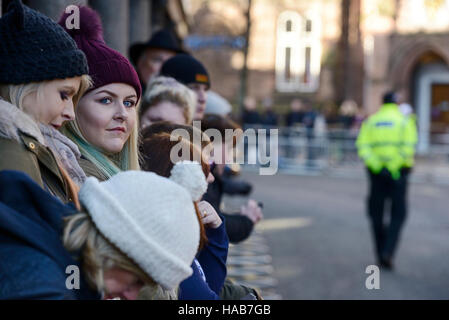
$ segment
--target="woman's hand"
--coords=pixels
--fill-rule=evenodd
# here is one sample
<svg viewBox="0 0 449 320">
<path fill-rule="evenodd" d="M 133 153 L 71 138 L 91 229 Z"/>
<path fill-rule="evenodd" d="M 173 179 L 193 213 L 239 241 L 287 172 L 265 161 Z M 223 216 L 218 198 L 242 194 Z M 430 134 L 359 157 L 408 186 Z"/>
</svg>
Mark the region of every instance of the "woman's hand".
<svg viewBox="0 0 449 320">
<path fill-rule="evenodd" d="M 215 229 L 219 227 L 222 223 L 222 221 L 218 214 L 212 206 L 208 202 L 204 201 L 200 201 L 199 203 L 198 201 L 198 209 L 199 209 L 202 221 L 205 227 Z"/>
</svg>

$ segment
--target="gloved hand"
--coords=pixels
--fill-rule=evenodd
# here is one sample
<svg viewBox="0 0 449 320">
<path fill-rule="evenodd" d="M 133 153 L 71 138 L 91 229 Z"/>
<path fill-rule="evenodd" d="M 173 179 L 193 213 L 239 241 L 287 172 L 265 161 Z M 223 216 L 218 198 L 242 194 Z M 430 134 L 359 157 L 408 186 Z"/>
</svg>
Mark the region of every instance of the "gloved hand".
<svg viewBox="0 0 449 320">
<path fill-rule="evenodd" d="M 400 170 L 402 166 L 402 161 L 390 161 L 386 166 L 388 170 L 391 174 L 391 176 L 394 180 L 398 180 L 399 179 L 401 175 Z"/>
</svg>

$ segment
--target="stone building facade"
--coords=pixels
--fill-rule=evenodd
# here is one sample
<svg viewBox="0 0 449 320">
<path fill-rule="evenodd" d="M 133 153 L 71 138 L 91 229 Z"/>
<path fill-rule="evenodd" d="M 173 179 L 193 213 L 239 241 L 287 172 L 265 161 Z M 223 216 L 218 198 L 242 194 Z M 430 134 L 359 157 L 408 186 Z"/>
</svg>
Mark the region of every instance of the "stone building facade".
<svg viewBox="0 0 449 320">
<path fill-rule="evenodd" d="M 127 56 L 130 44 L 142 41 L 147 41 L 153 32 L 161 28 L 167 28 L 172 29 L 177 36 L 182 39 L 189 33 L 189 24 L 188 17 L 184 10 L 184 3 L 180 0 L 23 0 L 23 3 L 34 9 L 43 13 L 56 21 L 65 9 L 70 5 L 74 4 L 79 5 L 88 5 L 98 11 L 102 19 L 104 30 L 104 37 L 108 45 Z M 5 11 L 8 5 L 11 0 L 0 0 L 0 13 Z"/>
</svg>

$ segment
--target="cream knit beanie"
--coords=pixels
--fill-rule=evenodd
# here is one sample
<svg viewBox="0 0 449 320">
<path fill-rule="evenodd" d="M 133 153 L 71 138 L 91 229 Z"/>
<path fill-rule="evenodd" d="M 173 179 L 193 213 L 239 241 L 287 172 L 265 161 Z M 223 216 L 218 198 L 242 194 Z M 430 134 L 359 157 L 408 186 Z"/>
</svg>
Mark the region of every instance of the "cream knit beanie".
<svg viewBox="0 0 449 320">
<path fill-rule="evenodd" d="M 193 204 L 193 199 L 197 200 L 200 193 L 206 191 L 207 185 L 204 175 L 199 164 L 188 161 L 175 164 L 172 180 L 157 175 L 151 172 L 135 171 L 126 171 L 117 174 L 105 182 L 100 182 L 94 177 L 89 177 L 81 188 L 79 195 L 80 201 L 86 208 L 96 226 L 104 236 L 142 268 L 149 276 L 166 289 L 174 289 L 182 281 L 192 274 L 191 264 L 197 252 L 200 234 L 199 224 Z"/>
</svg>

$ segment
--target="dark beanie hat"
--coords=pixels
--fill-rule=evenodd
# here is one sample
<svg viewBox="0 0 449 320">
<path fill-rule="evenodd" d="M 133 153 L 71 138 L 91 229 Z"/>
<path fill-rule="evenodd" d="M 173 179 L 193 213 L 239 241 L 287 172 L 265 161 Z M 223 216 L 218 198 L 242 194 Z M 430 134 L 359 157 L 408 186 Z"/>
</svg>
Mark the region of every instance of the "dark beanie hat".
<svg viewBox="0 0 449 320">
<path fill-rule="evenodd" d="M 103 32 L 101 20 L 97 12 L 89 7 L 79 6 L 80 14 L 80 22 L 79 29 L 67 29 L 65 23 L 66 19 L 70 16 L 65 12 L 60 19 L 59 22 L 73 38 L 78 46 L 86 55 L 89 67 L 89 74 L 93 81 L 93 85 L 89 91 L 111 83 L 123 83 L 128 84 L 133 87 L 136 91 L 138 99 L 140 99 L 142 90 L 138 76 L 135 70 L 131 64 L 123 55 L 107 46 L 103 38 Z"/>
<path fill-rule="evenodd" d="M 14 0 L 8 7 L 7 11 L 0 20 L 0 83 L 7 84 L 23 84 L 50 80 L 71 78 L 88 74 L 88 67 L 85 55 L 79 50 L 71 37 L 56 23 L 44 15 L 27 7 L 18 0 Z"/>
<path fill-rule="evenodd" d="M 172 32 L 166 29 L 162 29 L 154 33 L 148 41 L 144 43 L 137 43 L 132 45 L 129 50 L 129 56 L 133 64 L 137 65 L 138 60 L 144 50 L 148 48 L 161 49 L 172 51 L 176 53 L 185 53 L 185 51 L 181 48 Z"/>
<path fill-rule="evenodd" d="M 186 54 L 179 54 L 167 60 L 162 66 L 160 71 L 160 75 L 174 78 L 178 81 L 184 84 L 189 84 L 193 83 L 206 84 L 208 89 L 210 88 L 210 79 L 208 73 L 206 69 L 201 62 L 196 59 L 190 55 Z"/>
</svg>

